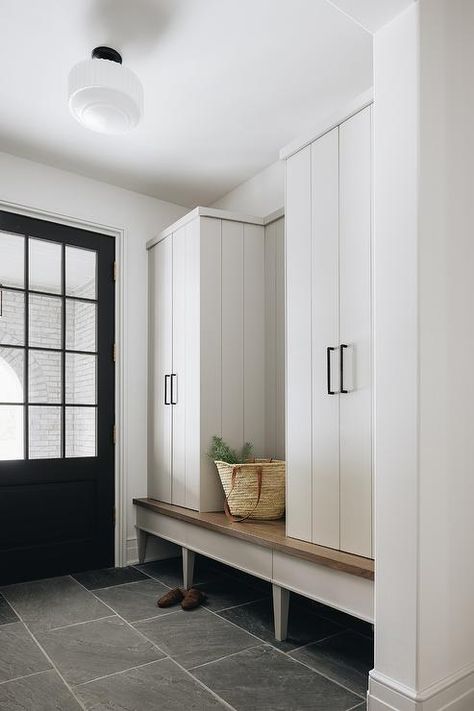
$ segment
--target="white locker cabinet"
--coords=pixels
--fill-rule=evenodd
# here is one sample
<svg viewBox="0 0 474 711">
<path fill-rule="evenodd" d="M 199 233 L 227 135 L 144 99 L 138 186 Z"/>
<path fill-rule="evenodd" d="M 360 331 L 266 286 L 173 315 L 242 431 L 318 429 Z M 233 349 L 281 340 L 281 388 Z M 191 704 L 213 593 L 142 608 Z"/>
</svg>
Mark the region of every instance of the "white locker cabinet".
<svg viewBox="0 0 474 711">
<path fill-rule="evenodd" d="M 372 357 L 371 274 L 371 105 L 287 158 L 286 250 L 287 330 L 287 529 L 290 536 L 364 556 L 372 556 Z"/>
<path fill-rule="evenodd" d="M 256 456 L 263 456 L 265 447 L 265 322 L 264 233 L 263 221 L 205 208 L 197 208 L 149 243 L 149 377 L 148 488 L 149 496 L 165 502 L 201 511 L 223 510 L 222 489 L 215 466 L 207 455 L 212 435 L 221 435 L 232 447 L 241 448 L 245 441 L 253 442 Z"/>
</svg>

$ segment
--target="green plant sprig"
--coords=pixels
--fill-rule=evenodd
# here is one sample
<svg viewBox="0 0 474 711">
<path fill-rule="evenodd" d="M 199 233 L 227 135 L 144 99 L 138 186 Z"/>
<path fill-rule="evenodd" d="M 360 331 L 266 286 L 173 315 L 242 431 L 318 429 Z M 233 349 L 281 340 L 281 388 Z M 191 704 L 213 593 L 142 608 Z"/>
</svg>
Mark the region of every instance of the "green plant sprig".
<svg viewBox="0 0 474 711">
<path fill-rule="evenodd" d="M 253 446 L 251 443 L 245 443 L 239 454 L 237 452 L 226 444 L 221 437 L 214 435 L 212 438 L 211 446 L 207 454 L 213 461 L 222 461 L 231 464 L 237 464 L 242 463 L 252 458 Z"/>
</svg>

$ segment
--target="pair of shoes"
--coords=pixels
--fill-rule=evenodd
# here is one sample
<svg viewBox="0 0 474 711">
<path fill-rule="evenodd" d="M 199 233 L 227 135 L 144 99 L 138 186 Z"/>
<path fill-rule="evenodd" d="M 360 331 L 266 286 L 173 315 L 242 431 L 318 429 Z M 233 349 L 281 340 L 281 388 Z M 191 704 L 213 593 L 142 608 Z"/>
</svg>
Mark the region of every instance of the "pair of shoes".
<svg viewBox="0 0 474 711">
<path fill-rule="evenodd" d="M 166 608 L 174 605 L 180 603 L 183 610 L 191 610 L 196 608 L 204 601 L 205 597 L 201 591 L 196 588 L 190 588 L 188 591 L 176 588 L 169 591 L 158 600 L 157 605 L 161 608 Z"/>
</svg>

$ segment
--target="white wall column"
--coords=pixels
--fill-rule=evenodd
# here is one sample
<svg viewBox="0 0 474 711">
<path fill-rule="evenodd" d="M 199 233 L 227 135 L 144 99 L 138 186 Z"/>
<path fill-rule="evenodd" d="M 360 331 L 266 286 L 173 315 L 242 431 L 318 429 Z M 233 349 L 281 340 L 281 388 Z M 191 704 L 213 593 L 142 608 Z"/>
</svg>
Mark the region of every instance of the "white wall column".
<svg viewBox="0 0 474 711">
<path fill-rule="evenodd" d="M 470 0 L 420 0 L 374 36 L 375 87 L 375 244 L 376 370 L 376 656 L 369 689 L 369 711 L 472 711 L 474 707 L 474 557 L 473 553 L 474 449 L 474 136 L 472 125 L 474 110 L 474 3 Z"/>
</svg>

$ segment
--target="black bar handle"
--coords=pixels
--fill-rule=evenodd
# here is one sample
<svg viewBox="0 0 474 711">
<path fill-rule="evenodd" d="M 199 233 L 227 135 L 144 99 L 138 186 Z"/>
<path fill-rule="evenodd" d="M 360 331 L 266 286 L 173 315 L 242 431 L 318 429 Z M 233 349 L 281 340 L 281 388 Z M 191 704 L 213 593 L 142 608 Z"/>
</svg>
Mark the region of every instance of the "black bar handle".
<svg viewBox="0 0 474 711">
<path fill-rule="evenodd" d="M 340 392 L 345 394 L 349 393 L 349 390 L 345 389 L 344 386 L 344 349 L 345 349 L 349 348 L 347 344 L 341 344 L 340 347 Z"/>
<path fill-rule="evenodd" d="M 327 392 L 329 395 L 333 395 L 337 393 L 331 389 L 331 352 L 337 350 L 333 347 L 327 347 Z"/>
<path fill-rule="evenodd" d="M 176 394 L 175 392 L 174 383 L 175 383 L 174 379 L 176 379 L 176 387 L 177 385 L 177 375 L 173 373 L 172 375 L 171 373 L 171 403 L 172 405 L 176 405 L 178 401 L 177 396 L 177 386 L 176 389 Z"/>
<path fill-rule="evenodd" d="M 168 399 L 168 385 L 170 378 L 171 380 L 171 375 L 166 373 L 165 378 L 164 397 L 164 404 L 166 405 L 170 405 L 172 401 Z"/>
</svg>

